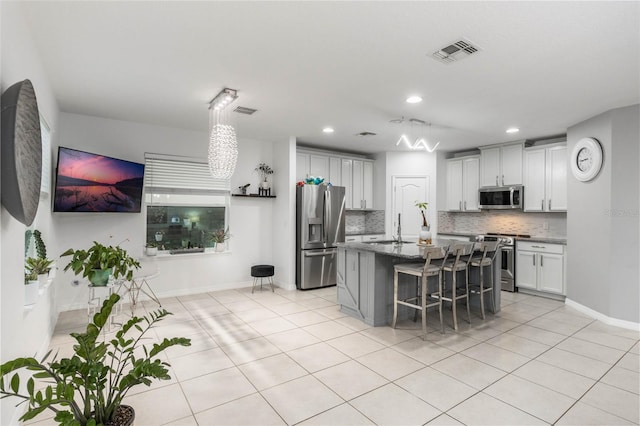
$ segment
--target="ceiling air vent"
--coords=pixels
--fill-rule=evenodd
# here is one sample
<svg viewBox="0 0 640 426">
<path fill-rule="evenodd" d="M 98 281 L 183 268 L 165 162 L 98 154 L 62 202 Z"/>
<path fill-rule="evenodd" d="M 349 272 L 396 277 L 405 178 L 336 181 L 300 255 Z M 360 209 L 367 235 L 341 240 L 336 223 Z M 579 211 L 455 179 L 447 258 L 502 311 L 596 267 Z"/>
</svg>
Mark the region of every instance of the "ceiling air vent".
<svg viewBox="0 0 640 426">
<path fill-rule="evenodd" d="M 446 64 L 459 61 L 481 50 L 481 49 L 468 40 L 464 39 L 455 42 L 440 49 L 432 54 L 433 58 L 441 62 Z"/>
<path fill-rule="evenodd" d="M 371 132 L 367 131 L 364 131 L 359 133 L 355 135 L 357 136 L 364 137 L 372 136 L 376 136 L 376 133 Z"/>
<path fill-rule="evenodd" d="M 232 111 L 242 114 L 251 115 L 255 113 L 257 110 L 255 109 L 239 106 Z"/>
</svg>

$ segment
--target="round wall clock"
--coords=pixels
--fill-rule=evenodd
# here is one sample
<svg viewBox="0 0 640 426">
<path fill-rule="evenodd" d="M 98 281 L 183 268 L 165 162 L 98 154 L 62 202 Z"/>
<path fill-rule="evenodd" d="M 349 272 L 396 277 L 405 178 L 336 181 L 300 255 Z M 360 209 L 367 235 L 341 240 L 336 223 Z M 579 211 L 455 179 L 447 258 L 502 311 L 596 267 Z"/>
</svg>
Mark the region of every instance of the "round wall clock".
<svg viewBox="0 0 640 426">
<path fill-rule="evenodd" d="M 602 167 L 603 161 L 603 152 L 602 147 L 596 139 L 592 138 L 584 138 L 578 141 L 571 154 L 571 170 L 576 179 L 585 182 L 594 179 L 598 174 Z"/>
</svg>

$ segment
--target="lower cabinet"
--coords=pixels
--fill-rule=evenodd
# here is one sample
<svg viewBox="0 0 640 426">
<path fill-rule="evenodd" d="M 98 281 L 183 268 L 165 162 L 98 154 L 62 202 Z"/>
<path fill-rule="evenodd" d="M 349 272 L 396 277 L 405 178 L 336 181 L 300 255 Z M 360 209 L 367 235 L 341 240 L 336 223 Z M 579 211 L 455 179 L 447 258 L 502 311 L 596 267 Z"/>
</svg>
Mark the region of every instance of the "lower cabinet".
<svg viewBox="0 0 640 426">
<path fill-rule="evenodd" d="M 565 246 L 561 244 L 554 244 L 518 241 L 516 248 L 516 283 L 517 287 L 562 295 L 566 295 L 565 282 Z"/>
<path fill-rule="evenodd" d="M 361 319 L 368 323 L 372 324 L 374 311 L 371 301 L 373 300 L 373 295 L 368 293 L 373 290 L 373 286 L 367 284 L 374 282 L 373 279 L 375 257 L 374 253 L 354 250 L 346 250 L 342 248 L 338 248 L 337 287 L 337 298 L 342 310 L 351 315 Z"/>
</svg>

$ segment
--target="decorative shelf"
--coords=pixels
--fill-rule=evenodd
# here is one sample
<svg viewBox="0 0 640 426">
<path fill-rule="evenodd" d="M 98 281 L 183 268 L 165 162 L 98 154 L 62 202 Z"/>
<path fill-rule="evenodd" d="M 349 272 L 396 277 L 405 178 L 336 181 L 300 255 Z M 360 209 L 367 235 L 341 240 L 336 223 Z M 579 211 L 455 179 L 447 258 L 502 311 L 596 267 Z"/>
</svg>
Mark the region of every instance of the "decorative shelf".
<svg viewBox="0 0 640 426">
<path fill-rule="evenodd" d="M 276 196 L 274 195 L 268 195 L 250 194 L 232 194 L 232 196 L 237 197 L 243 197 L 262 198 L 276 198 Z"/>
</svg>

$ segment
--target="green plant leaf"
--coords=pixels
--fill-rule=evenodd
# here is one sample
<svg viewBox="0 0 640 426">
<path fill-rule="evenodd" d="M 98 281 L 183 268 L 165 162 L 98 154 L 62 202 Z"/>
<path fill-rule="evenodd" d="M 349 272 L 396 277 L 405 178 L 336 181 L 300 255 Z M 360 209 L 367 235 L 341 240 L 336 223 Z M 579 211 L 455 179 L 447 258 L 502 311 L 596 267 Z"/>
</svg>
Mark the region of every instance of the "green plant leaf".
<svg viewBox="0 0 640 426">
<path fill-rule="evenodd" d="M 12 390 L 16 395 L 19 391 L 20 383 L 20 379 L 19 374 L 15 373 L 11 379 L 11 388 Z"/>
</svg>

